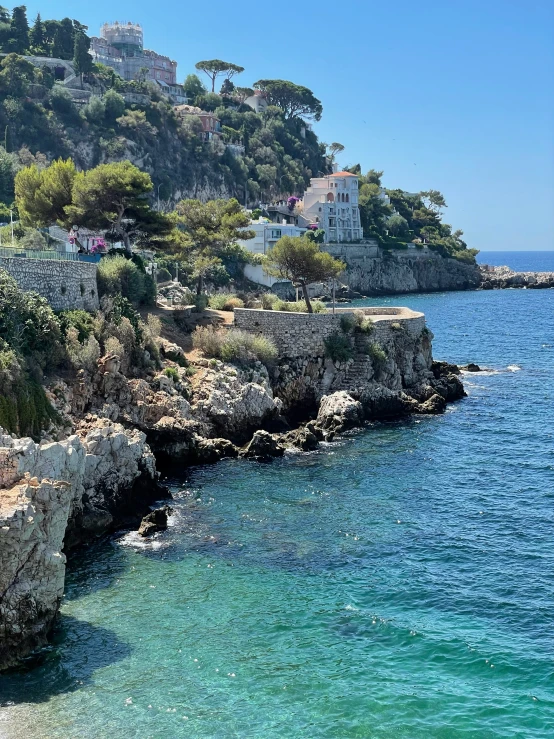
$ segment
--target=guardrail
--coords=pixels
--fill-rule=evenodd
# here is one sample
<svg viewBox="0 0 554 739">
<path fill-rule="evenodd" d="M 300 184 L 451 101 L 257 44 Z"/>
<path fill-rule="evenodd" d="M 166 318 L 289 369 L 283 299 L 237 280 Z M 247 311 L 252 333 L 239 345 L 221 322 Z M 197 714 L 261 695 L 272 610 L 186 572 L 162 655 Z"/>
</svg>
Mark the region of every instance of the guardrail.
<svg viewBox="0 0 554 739">
<path fill-rule="evenodd" d="M 55 250 L 39 250 L 19 249 L 16 247 L 0 247 L 0 257 L 23 259 L 36 259 L 49 260 L 72 261 L 94 263 L 98 263 L 101 258 L 101 254 L 84 254 L 65 252 L 59 252 Z"/>
</svg>

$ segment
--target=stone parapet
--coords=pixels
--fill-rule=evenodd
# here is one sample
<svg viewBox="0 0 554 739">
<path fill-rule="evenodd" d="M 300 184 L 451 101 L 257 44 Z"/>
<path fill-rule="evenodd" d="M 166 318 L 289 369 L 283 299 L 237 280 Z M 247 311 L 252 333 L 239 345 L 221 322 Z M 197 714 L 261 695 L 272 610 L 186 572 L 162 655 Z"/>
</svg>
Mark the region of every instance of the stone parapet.
<svg viewBox="0 0 554 739">
<path fill-rule="evenodd" d="M 36 292 L 48 300 L 54 310 L 63 310 L 82 309 L 92 311 L 99 309 L 99 303 L 96 276 L 97 272 L 97 264 L 78 261 L 50 260 L 10 257 L 0 257 L 0 269 L 6 270 L 16 281 L 21 290 Z"/>
<path fill-rule="evenodd" d="M 353 308 L 342 308 L 333 313 L 301 313 L 255 309 L 235 309 L 234 316 L 235 327 L 244 330 L 265 335 L 273 339 L 282 357 L 306 357 L 323 356 L 325 352 L 325 340 L 331 335 L 342 330 L 340 321 L 342 316 L 355 313 Z M 425 326 L 425 315 L 408 309 L 387 307 L 388 308 L 359 308 L 375 325 L 376 336 L 383 339 L 393 330 L 393 324 L 398 324 L 413 336 L 419 335 Z"/>
</svg>

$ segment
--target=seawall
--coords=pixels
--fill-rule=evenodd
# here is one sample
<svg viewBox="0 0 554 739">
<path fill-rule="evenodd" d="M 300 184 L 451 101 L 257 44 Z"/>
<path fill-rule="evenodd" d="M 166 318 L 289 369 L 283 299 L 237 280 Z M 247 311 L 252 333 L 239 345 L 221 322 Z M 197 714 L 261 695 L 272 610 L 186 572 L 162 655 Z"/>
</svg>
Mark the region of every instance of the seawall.
<svg viewBox="0 0 554 739">
<path fill-rule="evenodd" d="M 97 271 L 97 264 L 78 261 L 69 261 L 53 259 L 42 259 L 7 257 L 0 257 L 0 268 L 5 270 L 14 278 L 21 289 L 36 292 L 48 300 L 54 310 L 82 309 L 92 311 L 99 309 L 99 304 L 96 275 Z"/>
</svg>

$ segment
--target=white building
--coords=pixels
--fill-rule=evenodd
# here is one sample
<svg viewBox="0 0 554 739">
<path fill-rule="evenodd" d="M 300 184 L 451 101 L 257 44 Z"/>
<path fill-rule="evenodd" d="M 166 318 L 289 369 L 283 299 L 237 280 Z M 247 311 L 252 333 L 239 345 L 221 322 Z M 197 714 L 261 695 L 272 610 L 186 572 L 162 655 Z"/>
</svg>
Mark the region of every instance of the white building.
<svg viewBox="0 0 554 739">
<path fill-rule="evenodd" d="M 249 251 L 255 254 L 266 255 L 282 236 L 300 237 L 306 230 L 290 224 L 281 224 L 269 222 L 267 219 L 261 219 L 252 223 L 248 228 L 255 232 L 255 238 L 248 240 L 242 240 L 237 242 Z M 268 275 L 263 269 L 261 265 L 253 265 L 247 264 L 244 269 L 245 277 L 258 284 L 270 287 L 277 282 L 282 282 L 283 280 Z"/>
<path fill-rule="evenodd" d="M 303 203 L 303 216 L 326 232 L 326 242 L 350 242 L 359 240 L 363 237 L 358 204 L 358 177 L 348 172 L 342 171 L 319 178 L 312 178 L 310 186 L 304 194 Z"/>
</svg>

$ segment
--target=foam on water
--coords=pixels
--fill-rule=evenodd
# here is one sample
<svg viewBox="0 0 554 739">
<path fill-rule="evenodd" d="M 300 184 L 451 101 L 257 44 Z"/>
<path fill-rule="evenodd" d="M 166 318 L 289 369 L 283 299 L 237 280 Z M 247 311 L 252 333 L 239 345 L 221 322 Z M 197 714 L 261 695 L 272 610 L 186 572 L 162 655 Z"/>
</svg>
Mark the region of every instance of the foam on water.
<svg viewBox="0 0 554 739">
<path fill-rule="evenodd" d="M 400 304 L 424 311 L 435 336 L 435 356 L 462 364 L 474 361 L 492 371 L 463 375 L 470 395 L 441 416 L 377 424 L 308 455 L 291 454 L 267 466 L 235 459 L 194 471 L 188 480 L 175 480 L 174 514 L 169 529 L 147 544 L 131 533 L 96 545 L 73 556 L 56 641 L 31 672 L 0 678 L 2 731 L 8 739 L 187 738 L 277 738 L 452 739 L 551 738 L 554 733 L 553 637 L 554 609 L 554 459 L 552 425 L 554 410 L 554 349 L 554 291 L 513 291 L 397 297 L 366 302 Z"/>
</svg>

